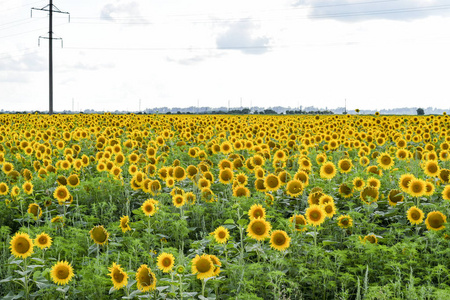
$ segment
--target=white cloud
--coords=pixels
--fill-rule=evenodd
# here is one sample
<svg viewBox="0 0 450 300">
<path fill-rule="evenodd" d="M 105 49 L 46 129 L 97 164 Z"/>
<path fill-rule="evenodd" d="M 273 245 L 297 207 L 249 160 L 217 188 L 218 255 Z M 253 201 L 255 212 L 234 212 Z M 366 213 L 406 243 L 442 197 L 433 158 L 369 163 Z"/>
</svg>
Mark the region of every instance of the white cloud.
<svg viewBox="0 0 450 300">
<path fill-rule="evenodd" d="M 235 49 L 240 51 L 246 54 L 262 54 L 268 51 L 269 47 L 270 39 L 266 36 L 255 36 L 254 32 L 256 27 L 250 20 L 246 19 L 242 19 L 233 23 L 229 24 L 227 30 L 218 36 L 216 40 L 217 48 L 220 49 Z"/>
</svg>

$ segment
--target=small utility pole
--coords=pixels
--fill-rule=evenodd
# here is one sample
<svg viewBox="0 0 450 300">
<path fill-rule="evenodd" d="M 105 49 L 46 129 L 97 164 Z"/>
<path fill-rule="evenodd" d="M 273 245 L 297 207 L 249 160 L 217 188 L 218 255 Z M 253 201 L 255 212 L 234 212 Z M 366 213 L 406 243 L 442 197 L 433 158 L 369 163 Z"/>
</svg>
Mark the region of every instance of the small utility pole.
<svg viewBox="0 0 450 300">
<path fill-rule="evenodd" d="M 40 40 L 41 38 L 49 40 L 49 115 L 53 114 L 53 49 L 52 51 L 53 45 L 53 39 L 61 40 L 61 46 L 63 46 L 62 42 L 62 38 L 53 38 L 53 12 L 58 13 L 67 14 L 69 17 L 69 23 L 70 21 L 70 16 L 69 12 L 60 11 L 57 7 L 53 5 L 53 0 L 50 0 L 50 3 L 46 6 L 42 8 L 31 8 L 31 18 L 33 10 L 48 11 L 49 13 L 49 28 L 48 37 L 44 37 L 40 36 L 38 40 L 38 45 L 40 45 Z"/>
</svg>

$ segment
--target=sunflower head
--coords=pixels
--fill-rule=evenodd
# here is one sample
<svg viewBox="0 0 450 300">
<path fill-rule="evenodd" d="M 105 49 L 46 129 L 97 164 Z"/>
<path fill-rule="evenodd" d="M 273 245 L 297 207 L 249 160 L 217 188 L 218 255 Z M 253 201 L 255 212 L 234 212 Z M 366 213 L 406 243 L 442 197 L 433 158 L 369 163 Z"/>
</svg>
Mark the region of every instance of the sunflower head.
<svg viewBox="0 0 450 300">
<path fill-rule="evenodd" d="M 326 217 L 326 212 L 321 206 L 313 204 L 315 205 L 310 205 L 310 206 L 306 211 L 305 215 L 307 220 L 309 224 L 315 226 L 319 226 L 324 222 Z"/>
<path fill-rule="evenodd" d="M 337 171 L 335 166 L 332 161 L 328 161 L 323 164 L 320 169 L 320 177 L 324 179 L 331 179 L 335 177 Z"/>
<path fill-rule="evenodd" d="M 53 266 L 51 270 L 51 277 L 54 283 L 58 284 L 59 285 L 67 285 L 74 275 L 73 269 L 71 265 L 66 261 L 60 261 L 53 265 Z"/>
<path fill-rule="evenodd" d="M 257 204 L 253 204 L 248 212 L 248 213 L 250 220 L 256 219 L 259 218 L 264 219 L 266 214 L 265 208 L 261 205 Z"/>
<path fill-rule="evenodd" d="M 108 240 L 109 234 L 105 228 L 101 225 L 97 226 L 96 226 L 90 230 L 90 235 L 92 239 L 95 243 L 99 245 L 103 245 L 107 244 Z"/>
<path fill-rule="evenodd" d="M 157 259 L 157 265 L 159 269 L 165 273 L 169 273 L 171 272 L 173 267 L 174 267 L 174 263 L 175 259 L 173 255 L 172 254 L 163 252 L 163 253 L 160 254 Z"/>
<path fill-rule="evenodd" d="M 375 188 L 370 186 L 366 186 L 360 193 L 360 197 L 363 202 L 370 205 L 372 203 L 377 201 L 379 196 L 379 192 L 378 189 Z"/>
<path fill-rule="evenodd" d="M 38 247 L 42 249 L 50 247 L 52 243 L 52 239 L 49 235 L 44 232 L 40 233 L 42 234 L 37 235 L 36 239 L 34 240 L 34 244 Z"/>
<path fill-rule="evenodd" d="M 428 230 L 432 230 L 437 231 L 441 230 L 445 228 L 444 224 L 446 224 L 446 216 L 440 212 L 438 211 L 434 211 L 429 213 L 428 214 L 425 223 Z"/>
<path fill-rule="evenodd" d="M 338 226 L 345 229 L 349 228 L 353 226 L 353 219 L 348 215 L 341 215 L 337 220 Z"/>
<path fill-rule="evenodd" d="M 30 256 L 33 252 L 33 242 L 30 238 L 28 234 L 26 233 L 17 232 L 12 238 L 10 242 L 10 248 L 11 252 L 16 258 L 20 258 L 24 259 Z"/>
<path fill-rule="evenodd" d="M 107 269 L 111 272 L 107 275 L 111 276 L 111 279 L 116 290 L 119 290 L 124 287 L 128 284 L 128 274 L 122 269 L 120 265 L 119 265 L 114 262 L 112 266 Z"/>
<path fill-rule="evenodd" d="M 399 202 L 403 202 L 404 198 L 404 197 L 401 190 L 397 189 L 393 189 L 389 192 L 388 197 L 389 205 L 394 206 L 396 206 Z"/>
<path fill-rule="evenodd" d="M 123 233 L 124 233 L 131 230 L 131 227 L 129 225 L 129 216 L 122 216 L 120 220 L 120 224 L 119 226 Z"/>
<path fill-rule="evenodd" d="M 157 280 L 155 275 L 151 270 L 146 264 L 142 264 L 139 268 L 136 273 L 137 288 L 141 291 L 144 292 L 151 291 L 155 289 Z"/>
<path fill-rule="evenodd" d="M 374 234 L 369 234 L 371 235 L 366 235 L 363 240 L 363 244 L 364 243 L 368 242 L 372 244 L 376 244 L 378 243 L 378 239 L 377 238 Z"/>
<path fill-rule="evenodd" d="M 215 268 L 213 263 L 209 255 L 203 254 L 202 256 L 196 255 L 196 257 L 192 259 L 192 265 L 191 270 L 193 275 L 197 274 L 197 278 L 199 279 L 203 279 L 211 277 L 215 276 L 214 275 L 214 270 Z"/>
<path fill-rule="evenodd" d="M 272 232 L 270 241 L 271 247 L 279 251 L 282 251 L 287 249 L 290 245 L 291 238 L 289 237 L 285 231 L 281 230 L 276 230 Z"/>
<path fill-rule="evenodd" d="M 274 191 L 278 190 L 281 185 L 281 182 L 278 177 L 274 174 L 268 174 L 264 180 L 264 185 L 268 191 Z"/>
<path fill-rule="evenodd" d="M 443 190 L 442 192 L 442 196 L 444 200 L 450 200 L 450 185 L 446 185 Z"/>
<path fill-rule="evenodd" d="M 294 179 L 288 182 L 286 186 L 286 194 L 290 195 L 292 197 L 296 197 L 302 194 L 304 190 L 304 188 L 303 184 L 300 180 Z"/>
<path fill-rule="evenodd" d="M 260 218 L 256 218 L 256 219 L 251 220 L 247 228 L 248 236 L 256 240 L 261 241 L 265 239 L 270 237 L 269 233 L 271 228 L 271 224 L 267 221 L 264 219 Z"/>
<path fill-rule="evenodd" d="M 306 231 L 307 229 L 308 228 L 304 225 L 307 225 L 307 222 L 304 216 L 302 215 L 293 215 L 289 220 L 289 221 L 294 227 L 297 231 Z"/>
<path fill-rule="evenodd" d="M 407 218 L 413 226 L 414 225 L 418 225 L 422 223 L 424 218 L 424 214 L 423 211 L 415 206 L 412 206 L 407 212 Z"/>
<path fill-rule="evenodd" d="M 426 183 L 424 180 L 415 178 L 411 180 L 408 185 L 408 189 L 407 193 L 412 196 L 415 197 L 420 197 L 424 195 L 426 191 Z"/>
<path fill-rule="evenodd" d="M 221 243 L 222 244 L 226 243 L 230 236 L 228 229 L 222 226 L 221 226 L 217 228 L 216 228 L 214 232 L 212 233 L 217 243 Z"/>
<path fill-rule="evenodd" d="M 156 213 L 156 209 L 157 211 L 156 205 L 153 199 L 148 199 L 142 204 L 141 208 L 145 215 L 148 216 L 152 216 Z"/>
</svg>

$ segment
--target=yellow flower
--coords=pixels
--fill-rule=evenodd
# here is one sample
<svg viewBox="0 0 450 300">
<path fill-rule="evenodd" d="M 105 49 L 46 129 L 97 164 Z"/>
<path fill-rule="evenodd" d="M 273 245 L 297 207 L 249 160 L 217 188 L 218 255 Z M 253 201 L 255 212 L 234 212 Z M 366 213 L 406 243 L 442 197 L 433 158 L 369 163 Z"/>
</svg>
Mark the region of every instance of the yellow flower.
<svg viewBox="0 0 450 300">
<path fill-rule="evenodd" d="M 248 213 L 250 220 L 256 219 L 259 218 L 264 219 L 265 217 L 265 208 L 258 204 L 253 204 L 248 212 Z"/>
<path fill-rule="evenodd" d="M 414 225 L 418 225 L 422 223 L 424 218 L 424 214 L 423 211 L 415 206 L 412 206 L 407 212 L 407 218 L 410 222 L 410 223 Z"/>
<path fill-rule="evenodd" d="M 99 225 L 92 228 L 89 233 L 92 239 L 96 244 L 103 245 L 107 244 L 108 242 L 109 233 L 107 231 L 104 227 Z"/>
<path fill-rule="evenodd" d="M 151 291 L 155 289 L 157 280 L 155 275 L 151 270 L 146 264 L 142 264 L 139 268 L 136 273 L 137 288 L 141 291 L 144 292 Z"/>
<path fill-rule="evenodd" d="M 330 161 L 328 161 L 323 164 L 320 169 L 320 177 L 324 179 L 331 179 L 335 177 L 337 171 L 335 165 Z"/>
<path fill-rule="evenodd" d="M 305 225 L 307 225 L 307 222 L 304 216 L 302 215 L 293 215 L 289 220 L 290 223 L 293 224 L 294 228 L 298 231 L 306 231 L 307 229 Z"/>
<path fill-rule="evenodd" d="M 256 219 L 251 220 L 247 228 L 248 236 L 254 239 L 259 241 L 263 241 L 265 239 L 270 237 L 271 224 L 269 222 L 265 220 L 260 218 L 256 218 Z"/>
<path fill-rule="evenodd" d="M 276 230 L 272 232 L 271 237 L 270 244 L 271 242 L 271 247 L 279 251 L 282 251 L 288 248 L 290 245 L 291 238 L 289 237 L 285 231 L 281 230 Z"/>
<path fill-rule="evenodd" d="M 32 214 L 34 219 L 35 220 L 39 219 L 42 215 L 42 210 L 38 204 L 36 203 L 30 203 L 28 207 L 28 213 Z"/>
<path fill-rule="evenodd" d="M 444 200 L 450 200 L 450 185 L 446 185 L 443 190 L 442 192 L 442 196 Z"/>
<path fill-rule="evenodd" d="M 307 220 L 309 224 L 315 226 L 319 226 L 324 222 L 326 217 L 326 213 L 322 207 L 314 204 L 309 207 L 306 211 L 305 215 Z"/>
<path fill-rule="evenodd" d="M 24 259 L 30 256 L 33 252 L 33 242 L 30 238 L 28 234 L 26 233 L 17 232 L 12 238 L 10 242 L 10 246 L 11 252 L 16 258 L 20 258 Z"/>
<path fill-rule="evenodd" d="M 159 269 L 165 273 L 167 273 L 171 272 L 173 267 L 174 267 L 174 263 L 175 259 L 173 255 L 172 254 L 163 252 L 163 253 L 160 254 L 157 259 L 157 265 Z"/>
<path fill-rule="evenodd" d="M 40 233 L 42 234 L 37 235 L 36 239 L 34 241 L 35 245 L 40 248 L 42 249 L 50 247 L 52 243 L 52 239 L 49 235 L 44 232 Z"/>
<path fill-rule="evenodd" d="M 353 219 L 348 215 L 340 215 L 337 220 L 338 226 L 345 229 L 353 226 Z"/>
<path fill-rule="evenodd" d="M 191 270 L 193 275 L 197 274 L 197 279 L 203 279 L 211 277 L 215 276 L 214 275 L 214 270 L 215 268 L 213 263 L 209 255 L 203 254 L 202 256 L 196 255 L 196 257 L 192 259 L 192 265 Z"/>
<path fill-rule="evenodd" d="M 65 203 L 65 201 L 70 199 L 70 194 L 66 186 L 58 186 L 55 190 L 53 194 L 53 196 L 57 199 L 59 204 L 61 205 Z"/>
<path fill-rule="evenodd" d="M 59 285 L 67 285 L 74 275 L 73 269 L 71 265 L 66 261 L 59 261 L 52 267 L 51 272 L 51 277 L 54 283 L 58 284 Z"/>
<path fill-rule="evenodd" d="M 441 230 L 445 228 L 444 224 L 446 224 L 446 216 L 440 212 L 438 211 L 434 211 L 429 213 L 428 214 L 425 223 L 428 230 L 432 230 L 437 231 Z"/>
<path fill-rule="evenodd" d="M 114 262 L 113 263 L 112 267 L 107 268 L 111 272 L 107 275 L 110 275 L 115 289 L 119 290 L 124 287 L 128 284 L 128 274 L 121 268 L 122 267 Z"/>
<path fill-rule="evenodd" d="M 124 233 L 131 230 L 131 227 L 129 225 L 129 216 L 122 216 L 120 220 L 120 224 L 119 226 L 123 233 Z"/>
<path fill-rule="evenodd" d="M 288 182 L 286 186 L 286 194 L 290 195 L 292 197 L 296 197 L 302 194 L 304 190 L 303 183 L 299 180 L 293 179 Z"/>
<path fill-rule="evenodd" d="M 222 226 L 216 228 L 214 232 L 212 233 L 217 243 L 221 243 L 222 244 L 226 243 L 230 236 L 229 233 L 228 229 Z"/>
<path fill-rule="evenodd" d="M 148 199 L 142 204 L 141 208 L 145 215 L 148 216 L 153 216 L 156 212 L 157 209 L 155 205 L 156 205 L 154 200 L 152 199 Z"/>
</svg>

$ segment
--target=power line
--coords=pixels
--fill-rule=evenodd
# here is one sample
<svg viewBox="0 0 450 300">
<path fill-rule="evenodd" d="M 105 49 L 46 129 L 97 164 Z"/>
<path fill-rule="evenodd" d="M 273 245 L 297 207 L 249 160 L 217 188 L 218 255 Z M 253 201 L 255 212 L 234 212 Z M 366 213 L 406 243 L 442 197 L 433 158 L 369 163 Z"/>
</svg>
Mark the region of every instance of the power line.
<svg viewBox="0 0 450 300">
<path fill-rule="evenodd" d="M 269 21 L 280 21 L 293 20 L 310 19 L 333 18 L 346 18 L 362 16 L 367 16 L 385 14 L 391 14 L 410 13 L 443 10 L 450 10 L 450 5 L 439 5 L 435 6 L 414 7 L 378 10 L 373 10 L 354 12 L 346 12 L 322 14 L 313 14 L 306 16 L 285 16 L 274 18 L 274 17 L 265 19 L 253 17 L 240 18 L 236 17 L 230 18 L 203 19 L 191 20 L 170 20 L 159 22 L 143 20 L 150 17 L 145 17 L 141 16 L 116 18 L 112 21 L 118 21 L 113 23 L 109 20 L 105 20 L 101 23 L 97 22 L 74 22 L 80 24 L 123 24 L 127 25 L 152 24 L 161 23 L 165 24 L 184 23 L 198 24 L 203 23 L 235 22 Z M 74 17 L 73 20 L 103 20 L 103 19 L 96 17 Z M 317 7 L 325 7 L 338 6 L 336 5 L 326 5 L 322 6 L 314 6 Z M 383 3 L 387 1 L 379 1 Z M 357 3 L 360 4 L 367 4 L 365 3 Z M 371 2 L 375 3 L 376 1 Z"/>
</svg>

